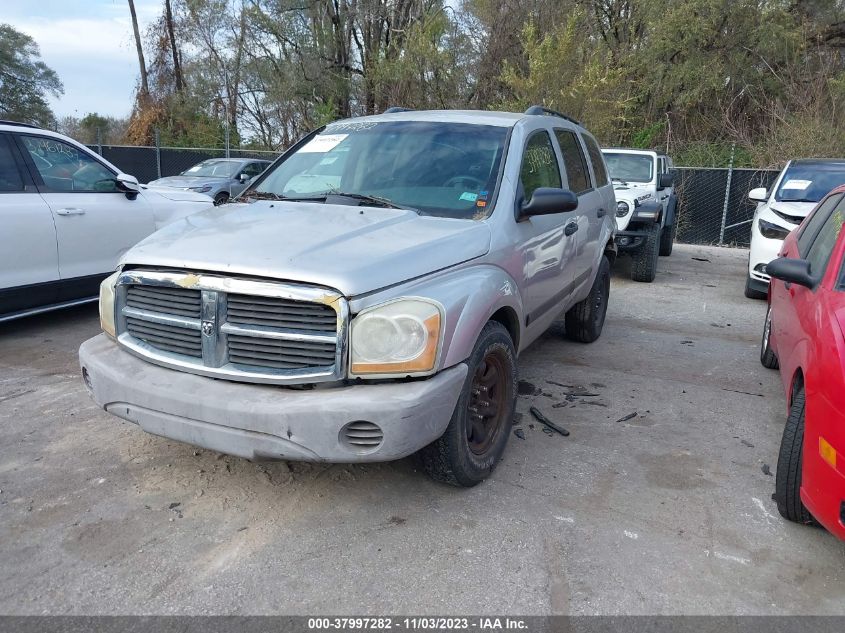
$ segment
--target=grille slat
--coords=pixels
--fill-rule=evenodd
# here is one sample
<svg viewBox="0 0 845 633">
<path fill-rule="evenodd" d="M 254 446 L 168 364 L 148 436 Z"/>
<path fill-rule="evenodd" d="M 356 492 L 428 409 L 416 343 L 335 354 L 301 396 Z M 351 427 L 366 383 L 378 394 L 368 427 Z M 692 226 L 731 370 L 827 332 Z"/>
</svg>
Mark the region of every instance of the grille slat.
<svg viewBox="0 0 845 633">
<path fill-rule="evenodd" d="M 216 290 L 204 294 L 200 283 L 192 289 L 143 283 L 128 284 L 123 305 L 141 312 L 124 312 L 124 331 L 153 350 L 184 356 L 187 361 L 212 369 L 218 367 L 233 375 L 239 372 L 271 376 L 276 372 L 326 373 L 336 368 L 338 348 L 338 314 L 332 306 L 316 302 L 232 293 Z M 204 302 L 215 302 L 215 295 L 220 303 L 220 322 L 211 322 L 218 334 L 210 341 L 200 330 Z M 362 442 L 371 442 L 377 437 L 365 429 L 349 439 Z M 252 329 L 247 333 L 233 333 L 231 329 L 220 329 L 226 323 Z M 159 323 L 148 319 L 167 317 L 183 317 L 173 323 Z M 297 338 L 297 333 L 325 340 L 290 340 L 284 336 Z M 181 322 L 192 324 L 194 328 L 179 326 Z"/>
<path fill-rule="evenodd" d="M 365 421 L 357 421 L 347 424 L 341 431 L 341 437 L 344 442 L 350 446 L 359 449 L 366 450 L 374 448 L 380 445 L 383 440 L 383 432 L 381 428 L 374 423 Z"/>
</svg>

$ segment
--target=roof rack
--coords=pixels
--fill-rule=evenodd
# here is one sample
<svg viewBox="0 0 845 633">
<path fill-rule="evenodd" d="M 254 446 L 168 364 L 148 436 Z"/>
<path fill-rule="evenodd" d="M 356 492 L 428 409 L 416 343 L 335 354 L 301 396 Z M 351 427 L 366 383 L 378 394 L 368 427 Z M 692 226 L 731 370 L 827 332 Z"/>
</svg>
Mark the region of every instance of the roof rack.
<svg viewBox="0 0 845 633">
<path fill-rule="evenodd" d="M 0 125 L 5 125 L 25 127 L 29 128 L 40 129 L 38 126 L 32 124 L 15 121 L 7 120 L 0 120 Z"/>
<path fill-rule="evenodd" d="M 557 111 L 549 109 L 539 105 L 535 105 L 528 108 L 524 113 L 526 115 L 548 115 L 562 118 L 576 125 L 582 126 L 580 122 L 573 118 Z"/>
<path fill-rule="evenodd" d="M 394 113 L 406 112 L 413 111 L 413 109 L 411 108 L 400 107 L 394 106 L 395 107 L 390 107 L 386 109 L 383 113 L 385 114 Z"/>
</svg>

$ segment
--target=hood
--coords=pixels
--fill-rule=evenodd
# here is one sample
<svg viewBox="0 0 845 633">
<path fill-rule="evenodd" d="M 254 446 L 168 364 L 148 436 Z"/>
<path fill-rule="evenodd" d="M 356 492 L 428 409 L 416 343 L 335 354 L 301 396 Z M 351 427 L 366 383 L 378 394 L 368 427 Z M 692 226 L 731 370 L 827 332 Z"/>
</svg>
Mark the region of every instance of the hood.
<svg viewBox="0 0 845 633">
<path fill-rule="evenodd" d="M 778 201 L 774 201 L 769 204 L 769 209 L 794 218 L 798 220 L 797 224 L 804 218 L 819 204 L 815 202 L 800 202 Z"/>
<path fill-rule="evenodd" d="M 419 216 L 414 211 L 308 203 L 257 201 L 250 203 L 228 204 L 191 215 L 166 227 L 141 242 L 125 254 L 122 263 L 255 276 L 320 285 L 335 289 L 347 296 L 360 295 L 443 269 L 486 254 L 490 246 L 491 234 L 486 222 Z"/>
<path fill-rule="evenodd" d="M 161 178 L 150 182 L 149 185 L 159 187 L 177 188 L 200 187 L 206 185 L 216 186 L 221 182 L 228 179 L 222 177 L 194 176 L 181 176 L 174 176 Z"/>
<path fill-rule="evenodd" d="M 623 199 L 627 200 L 643 202 L 654 198 L 654 193 L 647 187 L 642 187 L 630 184 L 614 183 L 614 190 L 617 200 Z"/>
<path fill-rule="evenodd" d="M 167 187 L 162 187 L 146 185 L 141 185 L 142 190 L 148 192 L 153 193 L 166 199 L 171 201 L 184 202 L 194 202 L 211 203 L 212 201 L 209 195 L 192 191 L 188 191 L 181 189 L 175 189 Z"/>
</svg>

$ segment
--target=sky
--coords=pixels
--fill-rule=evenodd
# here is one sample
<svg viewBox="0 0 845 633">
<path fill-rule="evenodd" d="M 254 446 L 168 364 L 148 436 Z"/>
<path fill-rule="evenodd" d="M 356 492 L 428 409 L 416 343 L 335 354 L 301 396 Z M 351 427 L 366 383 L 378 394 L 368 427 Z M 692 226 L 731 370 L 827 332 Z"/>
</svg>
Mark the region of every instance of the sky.
<svg viewBox="0 0 845 633">
<path fill-rule="evenodd" d="M 1 0 L 0 20 L 31 36 L 39 46 L 43 61 L 57 73 L 64 86 L 65 94 L 57 99 L 50 97 L 49 101 L 57 117 L 72 115 L 81 117 L 90 112 L 119 117 L 128 116 L 131 111 L 135 86 L 139 75 L 138 62 L 134 44 L 130 14 L 127 0 Z M 146 26 L 155 20 L 161 11 L 162 0 L 134 0 L 142 36 Z"/>
</svg>

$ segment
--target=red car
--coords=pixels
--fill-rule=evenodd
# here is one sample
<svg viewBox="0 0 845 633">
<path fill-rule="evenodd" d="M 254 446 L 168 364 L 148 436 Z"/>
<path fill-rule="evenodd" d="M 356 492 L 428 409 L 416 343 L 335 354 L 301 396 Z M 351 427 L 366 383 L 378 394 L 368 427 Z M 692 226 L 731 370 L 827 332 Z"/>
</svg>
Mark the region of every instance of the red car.
<svg viewBox="0 0 845 633">
<path fill-rule="evenodd" d="M 840 539 L 845 539 L 845 270 L 843 266 L 845 235 L 842 230 L 845 219 L 845 185 L 830 192 L 799 227 L 786 238 L 779 257 L 768 265 L 766 271 L 773 279 L 769 289 L 769 304 L 761 346 L 761 362 L 768 368 L 779 368 L 788 403 L 788 416 L 779 453 L 776 476 L 776 498 L 779 512 L 789 520 L 808 524 L 817 521 Z"/>
</svg>

